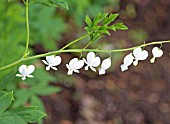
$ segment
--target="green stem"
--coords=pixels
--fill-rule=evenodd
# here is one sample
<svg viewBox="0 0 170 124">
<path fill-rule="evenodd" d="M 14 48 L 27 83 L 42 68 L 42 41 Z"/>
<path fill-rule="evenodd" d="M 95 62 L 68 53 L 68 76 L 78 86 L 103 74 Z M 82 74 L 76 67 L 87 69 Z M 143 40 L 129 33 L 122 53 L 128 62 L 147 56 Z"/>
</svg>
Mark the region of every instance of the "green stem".
<svg viewBox="0 0 170 124">
<path fill-rule="evenodd" d="M 24 1 L 26 0 L 22 0 L 25 5 L 28 4 Z"/>
<path fill-rule="evenodd" d="M 27 33 L 26 38 L 27 36 L 26 41 L 26 46 L 25 51 L 23 57 L 24 58 L 26 58 L 27 57 L 29 53 L 28 54 L 29 40 L 29 36 L 30 38 L 29 34 L 30 36 L 29 27 L 29 16 L 28 18 L 29 14 L 29 0 L 26 0 L 26 4 L 24 1 L 26 8 L 26 25 Z"/>
<path fill-rule="evenodd" d="M 91 45 L 92 44 L 91 40 L 83 49 L 85 49 Z"/>
<path fill-rule="evenodd" d="M 69 53 L 74 52 L 92 52 L 90 51 L 101 53 L 111 53 L 122 52 L 129 51 L 133 50 L 138 47 L 144 47 L 158 44 L 162 45 L 160 44 L 170 43 L 170 40 L 167 41 L 161 41 L 153 42 L 145 44 L 144 44 L 137 46 L 129 48 L 121 49 L 111 50 L 107 50 L 91 49 L 71 49 L 63 50 L 63 49 L 56 51 L 50 52 L 43 54 L 36 55 L 31 57 L 25 58 L 23 58 L 13 63 L 6 66 L 0 68 L 0 71 L 10 68 L 19 64 L 22 62 L 28 61 L 33 59 L 37 59 L 43 57 L 53 55 L 60 53 L 64 53 L 69 52 Z"/>
<path fill-rule="evenodd" d="M 74 44 L 79 41 L 89 36 L 89 34 L 87 34 L 71 42 L 60 49 L 61 50 L 63 50 L 68 47 L 72 45 L 73 44 Z"/>
</svg>

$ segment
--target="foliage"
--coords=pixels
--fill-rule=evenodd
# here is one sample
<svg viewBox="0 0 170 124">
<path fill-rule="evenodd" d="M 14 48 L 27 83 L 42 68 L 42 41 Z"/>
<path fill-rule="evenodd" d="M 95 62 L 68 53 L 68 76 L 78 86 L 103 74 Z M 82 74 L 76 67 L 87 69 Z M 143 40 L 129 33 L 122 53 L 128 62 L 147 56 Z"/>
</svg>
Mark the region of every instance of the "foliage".
<svg viewBox="0 0 170 124">
<path fill-rule="evenodd" d="M 35 122 L 41 118 L 45 116 L 45 114 L 37 109 L 37 107 L 20 107 L 13 109 L 9 109 L 9 107 L 12 103 L 13 99 L 14 101 L 13 92 L 10 92 L 0 91 L 0 123 L 3 124 L 11 124 L 15 123 L 20 124 L 25 124 Z"/>
<path fill-rule="evenodd" d="M 48 82 L 56 82 L 56 80 L 60 80 L 55 78 L 52 74 L 46 72 L 42 66 L 38 66 L 34 74 L 35 78 L 31 80 L 27 80 L 24 82 L 22 82 L 18 79 L 14 78 L 16 73 L 16 68 L 10 69 L 6 71 L 0 71 L 0 89 L 5 91 L 0 92 L 0 107 L 2 102 L 0 118 L 1 118 L 0 123 L 5 124 L 9 124 L 14 122 L 18 124 L 23 124 L 30 123 L 38 121 L 39 124 L 44 123 L 40 119 L 45 116 L 41 111 L 45 112 L 45 108 L 43 103 L 40 98 L 40 96 L 48 95 L 62 91 L 61 89 L 52 85 Z M 37 44 L 41 44 L 45 49 L 50 50 L 56 50 L 57 48 L 56 42 L 61 40 L 62 33 L 64 33 L 68 27 L 67 23 L 67 15 L 64 17 L 57 13 L 56 12 L 56 8 L 50 8 L 53 7 L 62 7 L 68 9 L 67 1 L 61 0 L 29 0 L 31 6 L 29 6 L 30 31 L 30 35 L 31 47 Z M 0 67 L 4 66 L 17 60 L 22 57 L 24 52 L 26 35 L 25 28 L 25 11 L 24 4 L 19 0 L 2 0 L 0 6 L 0 30 L 3 31 L 0 35 Z M 75 23 L 83 25 L 82 19 L 87 11 L 91 12 L 95 9 L 95 12 L 89 16 L 86 16 L 86 21 L 87 25 L 86 29 L 90 35 L 90 42 L 98 39 L 105 34 L 109 34 L 109 30 L 124 29 L 128 28 L 121 23 L 117 23 L 113 25 L 108 25 L 117 18 L 117 14 L 112 14 L 109 16 L 105 13 L 99 13 L 94 20 L 91 19 L 103 6 L 108 4 L 110 0 L 104 1 L 91 1 L 91 0 L 76 2 L 73 0 L 68 1 L 68 3 L 74 6 L 68 12 L 71 18 L 75 18 Z M 13 96 L 13 92 L 10 91 L 14 91 L 14 95 L 16 98 L 15 102 L 12 105 Z M 29 61 L 27 64 L 35 62 L 35 64 L 40 65 L 39 62 Z M 30 55 L 34 54 L 30 46 L 29 51 Z M 21 106 L 34 105 L 38 107 L 23 107 Z M 100 24 L 102 21 L 103 25 Z M 27 0 L 23 0 L 24 2 Z M 5 121 L 7 120 L 11 122 Z"/>
<path fill-rule="evenodd" d="M 111 25 L 108 25 L 112 22 L 115 21 L 116 17 L 117 19 L 118 14 L 110 14 L 108 17 L 108 13 L 102 13 L 104 14 L 99 13 L 92 22 L 92 20 L 91 20 L 89 16 L 86 15 L 85 21 L 87 25 L 85 28 L 90 35 L 90 42 L 93 42 L 97 40 L 103 36 L 105 34 L 110 35 L 109 30 L 115 30 L 113 31 L 120 30 L 127 30 L 128 28 L 124 25 L 122 24 L 124 23 L 119 22 L 115 24 Z M 98 24 L 101 23 L 101 25 Z"/>
</svg>

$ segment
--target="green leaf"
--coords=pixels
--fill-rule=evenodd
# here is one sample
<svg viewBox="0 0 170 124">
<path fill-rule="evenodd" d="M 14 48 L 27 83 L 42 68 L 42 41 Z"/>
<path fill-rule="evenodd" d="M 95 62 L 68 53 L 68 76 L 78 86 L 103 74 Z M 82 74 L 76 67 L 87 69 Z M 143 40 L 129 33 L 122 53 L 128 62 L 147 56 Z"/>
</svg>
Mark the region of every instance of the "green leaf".
<svg viewBox="0 0 170 124">
<path fill-rule="evenodd" d="M 20 117 L 22 119 L 26 122 L 31 123 L 35 122 L 40 119 L 44 117 L 45 115 L 46 117 L 46 114 L 38 110 L 37 107 L 31 106 L 33 107 L 21 107 L 9 110 L 4 113 L 3 116 L 9 116 Z"/>
<path fill-rule="evenodd" d="M 56 7 L 62 7 L 66 9 L 68 9 L 68 5 L 66 1 L 62 0 L 34 0 L 37 2 L 47 6 Z"/>
<path fill-rule="evenodd" d="M 23 119 L 17 116 L 13 116 L 3 115 L 4 116 L 0 116 L 0 124 L 27 124 Z"/>
<path fill-rule="evenodd" d="M 37 2 L 44 5 L 49 6 L 55 6 L 53 7 L 57 6 L 53 4 L 48 0 L 34 0 Z"/>
<path fill-rule="evenodd" d="M 108 16 L 108 13 L 102 13 L 104 14 L 99 13 L 94 20 L 93 23 L 94 26 L 98 26 L 96 25 Z"/>
<path fill-rule="evenodd" d="M 111 22 L 115 21 L 115 19 L 119 16 L 118 12 L 117 14 L 110 14 L 110 16 L 104 19 L 103 24 L 106 25 L 110 24 Z"/>
<path fill-rule="evenodd" d="M 36 96 L 32 96 L 31 100 L 30 101 L 31 105 L 36 106 L 37 106 L 37 108 L 43 112 L 45 112 L 45 107 L 42 101 L 39 97 Z M 43 124 L 43 119 L 41 119 L 36 122 L 39 124 Z"/>
<path fill-rule="evenodd" d="M 12 107 L 18 107 L 27 103 L 29 98 L 29 93 L 27 89 L 19 89 L 15 92 L 14 96 L 15 94 L 16 100 L 13 104 Z M 23 95 L 24 93 L 24 97 Z"/>
<path fill-rule="evenodd" d="M 49 0 L 56 5 L 64 8 L 68 10 L 68 5 L 66 1 L 62 0 Z"/>
<path fill-rule="evenodd" d="M 14 78 L 16 74 L 16 71 L 13 71 L 9 73 L 4 76 L 5 77 L 0 78 L 0 90 L 4 89 L 9 83 L 11 83 Z"/>
<path fill-rule="evenodd" d="M 113 25 L 116 29 L 123 30 L 127 30 L 129 28 L 123 24 L 124 23 L 119 22 Z"/>
<path fill-rule="evenodd" d="M 31 100 L 30 101 L 31 105 L 36 106 L 37 106 L 37 108 L 44 112 L 45 112 L 45 107 L 42 101 L 39 97 L 36 96 L 32 96 Z"/>
<path fill-rule="evenodd" d="M 12 101 L 13 100 L 14 100 L 13 96 L 13 92 L 8 92 L 10 93 L 6 93 L 2 95 L 1 93 L 2 96 L 0 96 L 0 113 L 2 113 L 11 105 Z"/>
<path fill-rule="evenodd" d="M 86 14 L 85 21 L 88 27 L 91 27 L 92 26 L 92 22 L 89 16 L 87 15 Z"/>
</svg>

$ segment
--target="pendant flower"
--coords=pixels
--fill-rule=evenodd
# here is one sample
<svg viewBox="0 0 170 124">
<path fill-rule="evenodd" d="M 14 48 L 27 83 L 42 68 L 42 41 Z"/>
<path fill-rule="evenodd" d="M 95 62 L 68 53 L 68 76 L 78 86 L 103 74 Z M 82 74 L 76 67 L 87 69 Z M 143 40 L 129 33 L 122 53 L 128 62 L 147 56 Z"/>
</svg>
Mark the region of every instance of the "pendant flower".
<svg viewBox="0 0 170 124">
<path fill-rule="evenodd" d="M 128 66 L 130 66 L 133 62 L 134 58 L 135 59 L 132 54 L 131 52 L 130 54 L 126 55 L 124 59 L 123 64 L 119 67 L 121 67 L 121 71 L 125 71 L 128 70 Z"/>
<path fill-rule="evenodd" d="M 46 61 L 44 60 L 41 61 L 48 66 L 46 68 L 47 71 L 51 69 L 50 68 L 54 70 L 58 70 L 56 69 L 58 68 L 54 67 L 60 64 L 62 60 L 60 56 L 56 56 L 52 55 L 50 56 L 46 56 Z"/>
<path fill-rule="evenodd" d="M 154 63 L 156 58 L 158 58 L 162 56 L 163 55 L 163 51 L 157 47 L 154 47 L 152 50 L 153 58 L 149 61 L 152 63 Z"/>
<path fill-rule="evenodd" d="M 148 56 L 148 52 L 146 50 L 142 50 L 142 48 L 138 47 L 139 48 L 136 48 L 133 50 L 133 54 L 135 58 L 135 62 L 134 60 L 133 64 L 135 67 L 137 65 L 139 60 L 145 60 Z"/>
<path fill-rule="evenodd" d="M 84 61 L 82 60 L 78 60 L 78 58 L 74 58 L 68 63 L 70 64 L 66 64 L 66 66 L 68 69 L 68 73 L 66 74 L 71 75 L 73 74 L 73 72 L 79 73 L 79 70 L 78 69 L 82 68 L 84 65 Z"/>
<path fill-rule="evenodd" d="M 111 60 L 112 59 L 108 58 L 103 60 L 100 68 L 99 69 L 99 75 L 105 74 L 105 72 L 109 67 L 110 69 L 111 64 Z"/>
<path fill-rule="evenodd" d="M 95 53 L 93 52 L 89 52 L 87 55 L 87 60 L 83 58 L 84 62 L 88 65 L 85 67 L 85 70 L 88 70 L 89 66 L 92 71 L 96 72 L 96 71 L 95 67 L 99 66 L 100 62 L 100 58 L 95 56 Z"/>
<path fill-rule="evenodd" d="M 22 80 L 25 80 L 27 78 L 25 77 L 33 78 L 34 76 L 30 74 L 34 72 L 35 68 L 35 66 L 33 65 L 25 66 L 27 65 L 21 65 L 19 68 L 19 70 L 20 74 L 16 74 L 17 77 L 22 77 Z"/>
</svg>

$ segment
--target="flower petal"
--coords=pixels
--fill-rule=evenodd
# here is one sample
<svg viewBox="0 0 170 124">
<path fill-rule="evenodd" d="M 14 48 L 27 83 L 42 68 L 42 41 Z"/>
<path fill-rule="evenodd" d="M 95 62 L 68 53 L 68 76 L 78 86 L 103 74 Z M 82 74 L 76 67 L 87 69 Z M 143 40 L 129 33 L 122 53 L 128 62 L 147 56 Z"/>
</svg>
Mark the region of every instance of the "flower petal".
<svg viewBox="0 0 170 124">
<path fill-rule="evenodd" d="M 83 58 L 83 61 L 86 63 L 84 64 L 88 64 L 85 58 Z"/>
<path fill-rule="evenodd" d="M 133 55 L 132 54 L 131 52 L 130 54 L 126 55 L 124 59 L 124 65 L 128 66 L 132 64 L 134 59 Z"/>
<path fill-rule="evenodd" d="M 147 59 L 148 55 L 148 52 L 145 50 L 143 50 L 141 54 L 139 59 L 137 60 L 143 60 Z"/>
<path fill-rule="evenodd" d="M 79 73 L 80 73 L 79 70 L 74 70 L 74 72 Z"/>
<path fill-rule="evenodd" d="M 43 63 L 47 65 L 50 65 L 44 60 L 42 60 Z"/>
<path fill-rule="evenodd" d="M 23 75 L 22 80 L 25 80 L 27 78 L 24 76 Z"/>
<path fill-rule="evenodd" d="M 137 66 L 138 64 L 138 60 L 136 59 L 133 63 L 134 66 Z"/>
<path fill-rule="evenodd" d="M 99 66 L 101 61 L 99 57 L 95 57 L 92 61 L 91 59 L 91 66 L 95 67 Z"/>
<path fill-rule="evenodd" d="M 50 70 L 50 66 L 47 66 L 46 69 L 48 72 Z"/>
<path fill-rule="evenodd" d="M 84 65 L 84 61 L 83 60 L 79 60 L 76 64 L 75 66 L 77 70 L 78 69 L 79 69 L 83 67 Z"/>
<path fill-rule="evenodd" d="M 30 65 L 26 68 L 28 68 L 28 75 L 34 72 L 35 68 L 35 66 L 34 65 Z"/>
<path fill-rule="evenodd" d="M 85 66 L 85 70 L 88 70 L 89 66 Z"/>
<path fill-rule="evenodd" d="M 27 75 L 27 77 L 31 78 L 35 78 L 34 77 L 33 75 Z"/>
<path fill-rule="evenodd" d="M 46 59 L 49 64 L 52 60 L 53 60 L 55 56 L 53 55 L 49 56 L 46 56 Z"/>
<path fill-rule="evenodd" d="M 73 70 L 68 70 L 67 74 L 70 75 L 72 75 L 73 74 Z"/>
<path fill-rule="evenodd" d="M 106 59 L 105 59 L 102 61 L 101 68 L 106 70 L 107 69 L 111 66 L 111 60 L 112 59 L 108 58 Z"/>
<path fill-rule="evenodd" d="M 52 66 L 56 66 L 60 64 L 62 60 L 60 56 L 58 56 L 54 57 L 54 59 L 52 61 Z"/>
<path fill-rule="evenodd" d="M 90 61 L 95 58 L 95 53 L 93 52 L 89 52 L 87 55 L 87 62 Z"/>
<path fill-rule="evenodd" d="M 151 60 L 150 58 L 150 63 L 154 63 L 155 62 L 155 58 L 154 56 Z"/>
<path fill-rule="evenodd" d="M 120 67 L 122 72 L 128 70 L 128 66 L 124 64 L 123 63 Z"/>
<path fill-rule="evenodd" d="M 70 68 L 75 67 L 76 63 L 77 65 L 78 58 L 72 58 L 74 59 L 70 60 L 69 64 Z"/>
<path fill-rule="evenodd" d="M 54 70 L 57 70 L 57 68 L 55 67 L 50 67 Z"/>
<path fill-rule="evenodd" d="M 91 70 L 95 72 L 96 72 L 96 69 L 94 67 L 90 66 Z"/>
<path fill-rule="evenodd" d="M 70 69 L 69 65 L 67 63 L 66 65 L 67 69 Z"/>
<path fill-rule="evenodd" d="M 155 47 L 152 49 L 152 53 L 154 57 L 161 57 L 163 55 L 163 51 L 157 47 Z"/>
<path fill-rule="evenodd" d="M 22 77 L 24 76 L 20 74 L 16 74 L 17 77 Z"/>
<path fill-rule="evenodd" d="M 105 69 L 99 68 L 99 75 L 101 75 L 105 74 Z"/>
<path fill-rule="evenodd" d="M 136 57 L 134 58 L 137 58 L 141 55 L 142 49 L 143 48 L 137 47 L 139 48 L 135 48 L 133 51 L 133 55 Z"/>
<path fill-rule="evenodd" d="M 19 68 L 19 72 L 23 75 L 27 75 L 27 66 L 25 65 L 21 65 Z"/>
</svg>

